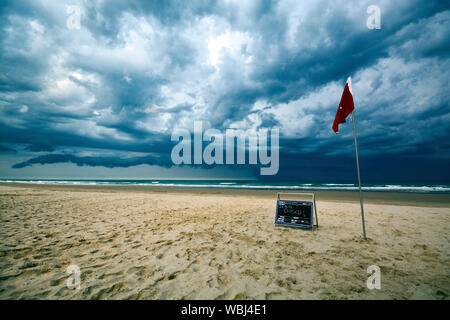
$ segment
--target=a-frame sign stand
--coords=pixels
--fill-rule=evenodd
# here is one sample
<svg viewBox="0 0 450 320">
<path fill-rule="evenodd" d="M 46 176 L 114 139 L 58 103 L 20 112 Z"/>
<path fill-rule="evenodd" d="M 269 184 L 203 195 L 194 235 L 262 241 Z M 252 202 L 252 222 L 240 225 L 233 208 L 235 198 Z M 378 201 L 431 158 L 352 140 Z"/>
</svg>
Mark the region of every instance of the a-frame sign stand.
<svg viewBox="0 0 450 320">
<path fill-rule="evenodd" d="M 313 227 L 319 228 L 318 218 L 317 207 L 314 193 L 286 193 L 288 192 L 280 193 L 281 192 L 277 193 L 277 201 L 280 200 L 280 195 L 293 195 L 308 196 L 312 198 L 313 206 L 314 206 L 315 220 L 315 224 L 313 224 Z"/>
</svg>

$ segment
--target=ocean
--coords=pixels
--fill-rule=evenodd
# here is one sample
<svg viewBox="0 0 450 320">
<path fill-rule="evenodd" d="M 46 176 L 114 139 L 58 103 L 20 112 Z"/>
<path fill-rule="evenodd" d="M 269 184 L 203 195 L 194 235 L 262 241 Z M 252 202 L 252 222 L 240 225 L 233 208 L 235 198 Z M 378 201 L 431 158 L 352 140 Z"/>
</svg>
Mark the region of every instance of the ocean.
<svg viewBox="0 0 450 320">
<path fill-rule="evenodd" d="M 311 182 L 279 181 L 281 182 L 266 181 L 218 180 L 162 180 L 158 179 L 146 180 L 137 179 L 123 180 L 76 180 L 68 179 L 64 180 L 54 179 L 0 179 L 0 183 L 22 183 L 39 184 L 62 185 L 133 185 L 148 186 L 171 187 L 202 188 L 242 189 L 290 190 L 308 190 L 343 191 L 358 191 L 358 185 L 353 183 L 337 183 Z M 363 184 L 362 191 L 369 192 L 402 192 L 425 193 L 450 193 L 450 185 L 446 184 L 439 185 L 425 184 Z"/>
</svg>

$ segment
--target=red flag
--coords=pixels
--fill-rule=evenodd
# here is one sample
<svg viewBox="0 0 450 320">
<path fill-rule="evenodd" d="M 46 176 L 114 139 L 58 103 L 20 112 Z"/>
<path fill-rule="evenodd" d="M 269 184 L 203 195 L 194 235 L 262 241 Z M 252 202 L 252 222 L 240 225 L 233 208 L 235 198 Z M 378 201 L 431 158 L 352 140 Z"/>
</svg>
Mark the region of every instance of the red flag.
<svg viewBox="0 0 450 320">
<path fill-rule="evenodd" d="M 340 123 L 344 123 L 346 122 L 346 118 L 354 109 L 354 105 L 351 84 L 351 78 L 350 76 L 347 80 L 337 111 L 334 122 L 332 128 L 335 133 L 338 133 L 338 127 Z"/>
</svg>

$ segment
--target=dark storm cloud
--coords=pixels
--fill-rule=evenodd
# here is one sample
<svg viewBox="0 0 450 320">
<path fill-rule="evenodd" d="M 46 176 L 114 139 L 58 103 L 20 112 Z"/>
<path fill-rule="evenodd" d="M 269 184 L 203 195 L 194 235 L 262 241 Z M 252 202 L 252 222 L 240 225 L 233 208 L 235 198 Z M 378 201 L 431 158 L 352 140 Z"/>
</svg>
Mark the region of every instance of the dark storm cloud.
<svg viewBox="0 0 450 320">
<path fill-rule="evenodd" d="M 0 145 L 0 153 L 17 153 L 17 151 L 11 148 L 4 146 Z"/>
<path fill-rule="evenodd" d="M 324 166 L 322 159 L 345 161 L 352 148 L 351 124 L 344 124 L 339 136 L 335 137 L 330 128 L 346 78 L 351 74 L 354 86 L 361 154 L 381 164 L 386 159 L 410 159 L 410 171 L 414 172 L 422 153 L 427 155 L 428 163 L 450 158 L 448 144 L 450 113 L 448 83 L 450 75 L 449 48 L 450 8 L 445 1 L 316 1 L 137 1 L 74 1 L 70 3 L 58 1 L 3 1 L 0 7 L 0 65 L 0 141 L 5 145 L 20 145 L 17 150 L 36 152 L 58 152 L 66 150 L 66 154 L 50 154 L 19 163 L 16 168 L 39 163 L 67 162 L 111 167 L 139 163 L 168 165 L 148 159 L 122 161 L 120 157 L 98 160 L 69 154 L 75 148 L 152 153 L 167 159 L 171 151 L 170 134 L 175 127 L 191 127 L 194 119 L 206 120 L 216 129 L 235 127 L 251 130 L 276 126 L 280 128 L 280 175 L 291 166 L 307 167 L 308 159 Z M 381 30 L 370 30 L 366 27 L 367 7 L 373 4 L 381 6 Z M 67 4 L 81 7 L 80 30 L 73 30 L 67 27 Z"/>
<path fill-rule="evenodd" d="M 26 149 L 27 150 L 34 152 L 50 152 L 54 151 L 54 149 L 51 145 L 45 144 L 34 144 L 27 146 Z"/>
<path fill-rule="evenodd" d="M 141 16 L 145 17 L 150 15 L 157 17 L 161 23 L 170 26 L 178 24 L 186 19 L 201 16 L 210 13 L 215 6 L 215 1 L 197 0 L 187 2 L 182 0 L 148 1 L 133 0 L 125 2 L 120 1 L 106 2 L 86 1 L 87 26 L 96 34 L 100 34 L 114 40 L 121 27 L 121 17 L 124 12 L 128 12 L 136 16 Z"/>
<path fill-rule="evenodd" d="M 160 152 L 163 154 L 169 154 L 171 150 L 171 146 L 167 142 L 167 137 L 164 135 L 157 135 L 151 136 L 151 140 L 138 140 L 134 142 L 120 141 L 116 141 L 112 140 L 108 137 L 98 138 L 89 138 L 70 133 L 61 133 L 57 131 L 37 127 L 24 130 L 14 128 L 3 124 L 0 128 L 0 141 L 4 142 L 9 141 L 15 144 L 22 144 L 31 143 L 37 151 L 38 146 L 45 146 L 49 148 L 53 146 L 87 148 L 105 149 L 121 151 L 142 152 Z M 46 143 L 40 144 L 42 140 Z M 35 151 L 27 147 L 28 150 Z M 38 151 L 48 151 L 42 149 Z"/>
<path fill-rule="evenodd" d="M 171 162 L 166 158 L 162 158 L 149 156 L 128 158 L 106 157 L 80 157 L 72 155 L 60 154 L 49 154 L 30 159 L 24 162 L 13 165 L 13 168 L 22 168 L 36 164 L 49 164 L 70 162 L 75 164 L 78 166 L 101 166 L 109 168 L 120 167 L 127 167 L 145 164 L 150 165 L 156 165 L 164 167 L 171 167 Z"/>
<path fill-rule="evenodd" d="M 271 26 L 268 32 L 280 35 L 277 46 L 283 48 L 274 63 L 269 65 L 265 63 L 255 67 L 255 72 L 252 76 L 259 81 L 272 81 L 276 83 L 281 83 L 282 90 L 276 86 L 267 92 L 267 98 L 275 102 L 286 102 L 298 98 L 317 86 L 321 86 L 331 81 L 340 80 L 345 82 L 346 77 L 374 63 L 379 59 L 388 56 L 389 50 L 414 38 L 417 34 L 419 27 L 413 28 L 414 32 L 406 35 L 403 39 L 393 36 L 407 24 L 415 23 L 419 20 L 427 18 L 442 10 L 443 4 L 438 2 L 422 6 L 420 10 L 412 10 L 414 3 L 410 3 L 410 7 L 403 4 L 405 10 L 400 14 L 392 10 L 395 6 L 390 6 L 384 10 L 382 32 L 378 31 L 370 32 L 366 29 L 358 27 L 348 14 L 348 9 L 338 5 L 334 6 L 323 1 L 309 13 L 304 22 L 305 26 L 299 26 L 297 30 L 298 34 L 294 41 L 302 42 L 302 28 L 306 29 L 307 38 L 314 38 L 315 46 L 301 46 L 299 50 L 289 51 L 283 44 L 287 26 L 283 24 L 276 26 Z M 439 46 L 447 45 L 448 36 L 438 40 Z M 366 16 L 361 11 L 361 24 Z M 324 10 L 324 8 L 332 6 L 333 10 Z M 409 48 L 414 52 L 416 48 Z"/>
</svg>

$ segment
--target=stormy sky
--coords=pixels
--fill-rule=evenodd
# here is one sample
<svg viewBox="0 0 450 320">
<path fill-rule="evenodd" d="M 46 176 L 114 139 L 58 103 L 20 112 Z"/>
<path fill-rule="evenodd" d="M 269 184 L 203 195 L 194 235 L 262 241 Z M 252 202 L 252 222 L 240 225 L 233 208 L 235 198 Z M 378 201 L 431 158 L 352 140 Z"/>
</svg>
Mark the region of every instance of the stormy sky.
<svg viewBox="0 0 450 320">
<path fill-rule="evenodd" d="M 450 89 L 450 7 L 446 1 L 267 1 L 94 1 L 26 0 L 20 1 L 2 1 L 0 5 L 0 178 L 172 178 L 261 179 L 319 181 L 354 181 L 356 175 L 352 123 L 340 124 L 340 132 L 337 136 L 331 128 L 347 77 L 352 77 L 362 181 L 450 183 Z M 175 143 L 170 140 L 173 131 L 182 128 L 192 129 L 194 120 L 202 120 L 208 127 L 223 131 L 228 128 L 238 128 L 246 132 L 256 132 L 262 128 L 280 128 L 280 167 L 277 176 L 259 177 L 259 168 L 250 165 L 174 166 L 169 155 Z M 367 7 L 374 4 L 381 9 L 381 29 L 369 29 Z"/>
</svg>

